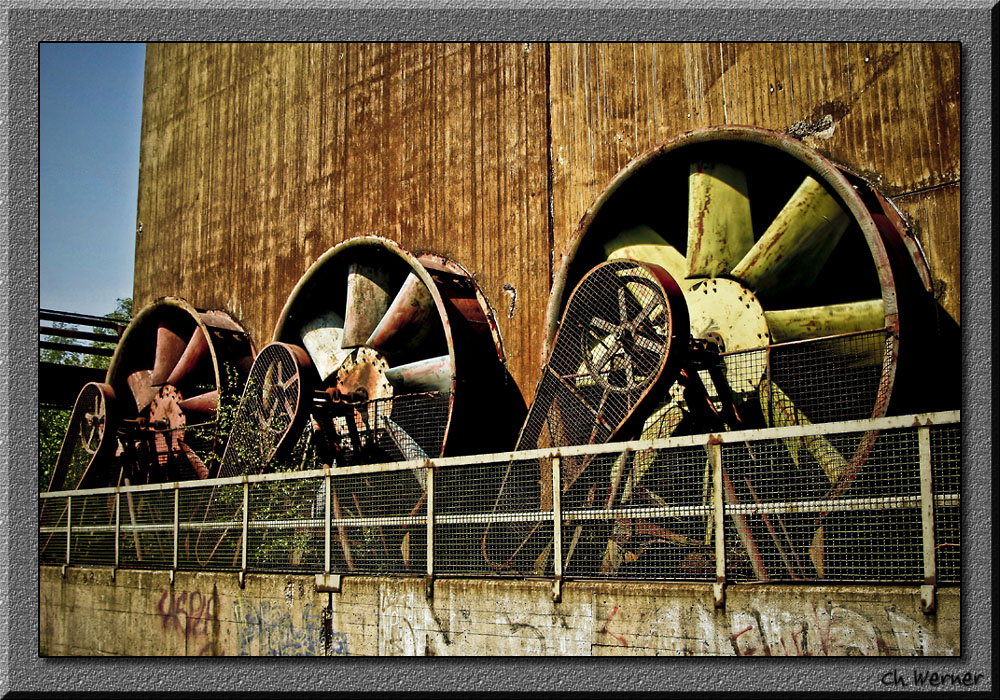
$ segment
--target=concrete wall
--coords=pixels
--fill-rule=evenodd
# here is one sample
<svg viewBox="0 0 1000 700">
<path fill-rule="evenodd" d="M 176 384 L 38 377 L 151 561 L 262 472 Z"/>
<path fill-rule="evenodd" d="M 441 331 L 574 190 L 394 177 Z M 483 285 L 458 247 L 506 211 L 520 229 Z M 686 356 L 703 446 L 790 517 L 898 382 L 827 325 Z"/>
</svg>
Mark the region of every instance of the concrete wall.
<svg viewBox="0 0 1000 700">
<path fill-rule="evenodd" d="M 956 655 L 960 654 L 959 589 L 941 589 L 936 615 L 921 613 L 918 588 L 858 586 L 733 586 L 728 589 L 725 610 L 714 609 L 710 586 L 566 582 L 560 604 L 551 601 L 551 583 L 540 581 L 436 580 L 433 600 L 427 601 L 421 579 L 345 578 L 341 593 L 318 593 L 310 576 L 249 575 L 242 590 L 234 573 L 178 573 L 172 586 L 167 572 L 120 570 L 112 581 L 109 569 L 69 568 L 64 579 L 58 567 L 40 567 L 40 654 L 47 655 L 602 655 L 606 654 L 828 656 L 859 655 Z"/>
</svg>

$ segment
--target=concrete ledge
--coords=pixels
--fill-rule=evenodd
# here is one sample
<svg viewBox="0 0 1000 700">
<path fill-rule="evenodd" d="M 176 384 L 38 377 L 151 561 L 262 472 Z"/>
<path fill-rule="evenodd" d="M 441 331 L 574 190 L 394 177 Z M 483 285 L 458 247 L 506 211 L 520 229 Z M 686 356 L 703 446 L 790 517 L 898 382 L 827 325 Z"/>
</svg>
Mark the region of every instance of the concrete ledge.
<svg viewBox="0 0 1000 700">
<path fill-rule="evenodd" d="M 935 615 L 921 613 L 920 586 L 806 586 L 778 585 L 728 586 L 725 609 L 715 609 L 711 584 L 564 582 L 561 602 L 553 603 L 551 580 L 438 579 L 431 599 L 426 598 L 424 578 L 341 577 L 340 592 L 317 592 L 315 575 L 248 574 L 242 590 L 235 573 L 177 572 L 172 586 L 168 572 L 119 569 L 113 580 L 110 569 L 70 567 L 64 579 L 58 566 L 40 566 L 40 650 L 43 655 L 603 655 L 643 654 L 660 655 L 946 656 L 960 654 L 960 588 L 939 589 Z"/>
</svg>

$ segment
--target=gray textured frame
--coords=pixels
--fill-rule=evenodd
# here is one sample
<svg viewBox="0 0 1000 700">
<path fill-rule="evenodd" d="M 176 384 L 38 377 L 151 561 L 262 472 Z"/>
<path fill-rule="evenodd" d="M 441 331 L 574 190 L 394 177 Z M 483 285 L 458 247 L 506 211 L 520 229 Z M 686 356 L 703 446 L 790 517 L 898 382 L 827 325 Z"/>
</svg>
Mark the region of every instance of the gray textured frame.
<svg viewBox="0 0 1000 700">
<path fill-rule="evenodd" d="M 0 143 L 5 178 L 0 190 L 0 247 L 4 252 L 0 275 L 0 454 L 0 493 L 5 500 L 0 510 L 0 571 L 0 695 L 12 691 L 200 691 L 208 687 L 232 692 L 275 691 L 413 691 L 439 689 L 569 691 L 589 690 L 650 691 L 737 690 L 749 691 L 880 690 L 882 674 L 894 670 L 909 676 L 909 669 L 987 673 L 980 691 L 992 688 L 991 510 L 992 344 L 992 277 L 991 273 L 992 35 L 998 12 L 988 2 L 799 1 L 794 11 L 787 0 L 738 10 L 718 1 L 712 9 L 693 2 L 642 3 L 641 8 L 609 10 L 606 2 L 575 10 L 563 2 L 539 2 L 532 11 L 512 9 L 514 2 L 484 2 L 490 9 L 470 9 L 470 2 L 412 4 L 365 2 L 357 9 L 294 9 L 290 2 L 276 2 L 261 10 L 246 9 L 249 3 L 229 0 L 225 10 L 193 10 L 178 2 L 169 10 L 143 10 L 144 2 L 130 2 L 127 9 L 102 9 L 109 3 L 76 1 L 73 9 L 34 9 L 26 2 L 0 16 L 0 43 L 7 49 L 0 60 L 4 100 L 0 120 L 10 135 Z M 356 659 L 346 663 L 286 659 L 264 663 L 178 659 L 40 659 L 37 650 L 38 621 L 35 489 L 37 385 L 34 357 L 38 301 L 38 169 L 38 41 L 270 40 L 282 39 L 324 40 L 592 40 L 692 40 L 815 41 L 852 39 L 962 41 L 962 235 L 963 345 L 966 368 L 963 403 L 965 471 L 963 524 L 967 557 L 962 598 L 962 657 L 958 659 L 743 660 L 736 672 L 727 660 L 710 658 L 651 661 L 630 658 L 582 659 Z"/>
</svg>

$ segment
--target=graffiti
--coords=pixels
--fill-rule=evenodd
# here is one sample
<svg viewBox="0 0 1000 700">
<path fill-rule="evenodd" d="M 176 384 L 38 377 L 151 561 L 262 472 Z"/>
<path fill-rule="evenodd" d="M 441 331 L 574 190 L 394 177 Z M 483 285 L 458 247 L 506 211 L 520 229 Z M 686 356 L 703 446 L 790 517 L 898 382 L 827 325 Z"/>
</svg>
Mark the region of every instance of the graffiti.
<svg viewBox="0 0 1000 700">
<path fill-rule="evenodd" d="M 301 606 L 301 621 L 297 625 L 290 605 L 269 601 L 251 601 L 237 598 L 233 602 L 233 613 L 237 628 L 239 655 L 290 656 L 323 655 L 324 651 L 332 655 L 349 655 L 347 637 L 341 633 L 325 632 L 324 615 L 322 608 L 307 602 Z"/>
<path fill-rule="evenodd" d="M 613 619 L 619 611 L 619 606 L 616 605 L 609 615 L 603 627 L 600 631 L 601 634 L 606 634 L 610 636 L 622 646 L 628 647 L 627 641 L 623 635 L 616 634 L 610 630 L 610 626 Z"/>
<path fill-rule="evenodd" d="M 207 594 L 197 591 L 181 591 L 165 590 L 158 601 L 157 610 L 161 620 L 161 628 L 167 632 L 183 635 L 186 648 L 197 649 L 197 655 L 216 654 L 223 655 L 224 651 L 216 651 L 212 649 L 214 635 L 212 634 L 217 622 L 217 593 Z"/>
<path fill-rule="evenodd" d="M 892 653 L 879 626 L 858 612 L 839 607 L 819 609 L 814 605 L 805 619 L 793 620 L 786 614 L 780 619 L 770 619 L 764 622 L 759 611 L 733 613 L 731 620 L 733 632 L 728 638 L 735 655 L 742 656 L 873 656 Z"/>
</svg>

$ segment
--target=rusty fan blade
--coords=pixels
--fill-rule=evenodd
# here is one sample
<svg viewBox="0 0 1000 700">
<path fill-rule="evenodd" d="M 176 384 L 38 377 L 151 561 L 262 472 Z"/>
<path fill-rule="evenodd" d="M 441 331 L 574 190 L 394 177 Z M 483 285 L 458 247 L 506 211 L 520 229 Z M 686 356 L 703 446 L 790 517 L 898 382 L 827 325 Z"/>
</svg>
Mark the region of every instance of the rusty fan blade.
<svg viewBox="0 0 1000 700">
<path fill-rule="evenodd" d="M 761 237 L 732 270 L 732 276 L 742 281 L 755 293 L 774 293 L 810 284 L 816 277 L 848 226 L 850 219 L 841 206 L 816 179 L 807 176 Z"/>
<path fill-rule="evenodd" d="M 353 262 L 349 268 L 346 307 L 342 345 L 346 348 L 362 346 L 388 310 L 390 301 L 389 284 L 389 273 L 383 269 Z"/>
<path fill-rule="evenodd" d="M 686 272 L 685 277 L 713 277 L 727 272 L 742 259 L 753 244 L 753 233 L 746 178 L 742 171 L 724 163 L 694 162 L 690 166 Z"/>
<path fill-rule="evenodd" d="M 207 338 L 200 327 L 196 327 L 181 356 L 167 378 L 165 383 L 176 386 L 187 376 L 196 369 L 203 359 L 209 355 L 209 347 Z"/>
<path fill-rule="evenodd" d="M 182 338 L 168 327 L 165 322 L 158 324 L 154 364 L 150 379 L 152 385 L 157 386 L 165 384 L 168 377 L 179 361 L 187 345 Z"/>
<path fill-rule="evenodd" d="M 144 369 L 132 373 L 126 378 L 126 382 L 132 394 L 135 401 L 137 410 L 141 413 L 149 406 L 156 394 L 156 390 L 153 386 L 150 370 Z"/>
<path fill-rule="evenodd" d="M 605 243 L 604 249 L 607 260 L 629 259 L 658 265 L 663 268 L 676 280 L 683 279 L 686 273 L 686 262 L 684 256 L 650 227 L 641 225 L 622 232 Z"/>
<path fill-rule="evenodd" d="M 435 311 L 434 302 L 429 290 L 416 274 L 411 272 L 365 344 L 391 357 L 405 351 L 418 347 L 434 328 L 430 321 Z"/>
<path fill-rule="evenodd" d="M 451 390 L 452 380 L 452 369 L 451 360 L 448 355 L 444 355 L 406 364 L 387 370 L 384 374 L 397 394 L 405 394 L 435 391 L 446 392 Z"/>
<path fill-rule="evenodd" d="M 218 389 L 178 401 L 178 407 L 186 414 L 196 413 L 209 416 L 213 415 L 217 412 L 219 400 L 219 392 Z"/>
<path fill-rule="evenodd" d="M 334 311 L 330 310 L 304 324 L 300 330 L 302 343 L 319 375 L 320 380 L 324 381 L 338 370 L 344 361 L 350 354 L 350 350 L 345 350 L 343 346 L 344 338 L 344 319 Z"/>
</svg>

